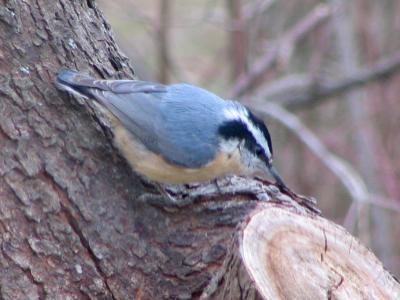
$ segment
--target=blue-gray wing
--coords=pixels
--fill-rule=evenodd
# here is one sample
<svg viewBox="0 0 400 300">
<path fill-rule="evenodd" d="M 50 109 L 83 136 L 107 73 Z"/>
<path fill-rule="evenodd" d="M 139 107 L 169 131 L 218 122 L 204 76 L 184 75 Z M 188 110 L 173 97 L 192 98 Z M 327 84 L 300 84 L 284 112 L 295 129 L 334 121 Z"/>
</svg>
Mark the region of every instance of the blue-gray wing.
<svg viewBox="0 0 400 300">
<path fill-rule="evenodd" d="M 197 168 L 206 164 L 214 158 L 218 147 L 218 123 L 220 119 L 219 113 L 225 102 L 213 94 L 199 88 L 185 84 L 167 86 L 155 83 L 135 80 L 95 80 L 85 75 L 69 71 L 64 71 L 58 75 L 57 81 L 58 85 L 65 85 L 84 95 L 95 98 L 117 117 L 133 136 L 137 138 L 150 150 L 160 155 L 170 162 L 188 168 Z"/>
<path fill-rule="evenodd" d="M 225 102 L 216 96 L 202 89 L 185 84 L 179 84 L 166 87 L 165 91 L 148 92 L 120 93 L 115 88 L 112 92 L 102 91 L 94 93 L 105 102 L 107 106 L 121 121 L 128 130 L 145 144 L 150 150 L 163 156 L 166 160 L 187 168 L 198 168 L 210 162 L 215 156 L 218 146 L 218 125 L 221 119 L 220 113 Z"/>
<path fill-rule="evenodd" d="M 167 86 L 156 83 L 136 80 L 96 80 L 86 75 L 68 70 L 63 70 L 57 76 L 57 87 L 96 99 L 117 117 L 132 135 L 138 139 L 150 150 L 162 156 L 168 161 L 180 166 L 191 168 L 197 168 L 210 162 L 215 156 L 219 141 L 217 134 L 219 117 L 224 101 L 213 94 L 199 88 L 186 84 L 179 84 Z"/>
<path fill-rule="evenodd" d="M 177 164 L 192 168 L 198 168 L 208 163 L 215 157 L 219 145 L 218 128 L 221 121 L 221 112 L 226 102 L 213 94 L 205 90 L 186 84 L 176 84 L 168 87 L 168 91 L 163 98 L 161 102 L 161 121 L 163 125 L 159 132 L 159 146 L 163 156 Z"/>
<path fill-rule="evenodd" d="M 149 86 L 150 91 L 143 90 L 145 82 L 140 82 L 141 87 L 139 92 L 136 91 L 128 93 L 125 92 L 131 84 L 133 91 L 136 87 L 137 81 L 127 82 L 120 86 L 124 92 L 120 92 L 115 86 L 115 81 L 109 84 L 114 85 L 111 90 L 105 90 L 93 88 L 90 93 L 111 112 L 117 117 L 129 132 L 143 143 L 148 148 L 154 152 L 159 153 L 158 140 L 159 138 L 158 133 L 159 121 L 161 117 L 160 102 L 166 92 L 165 86 L 161 89 L 157 90 L 157 92 L 153 91 L 153 86 Z"/>
<path fill-rule="evenodd" d="M 120 119 L 123 124 L 133 135 L 141 140 L 150 150 L 163 156 L 166 160 L 187 168 L 197 168 L 206 164 L 214 158 L 219 142 L 217 134 L 220 108 L 223 104 L 223 100 L 204 90 L 185 84 L 174 85 L 162 88 L 148 82 L 148 90 L 145 82 L 124 82 L 117 88 L 115 82 L 108 83 L 113 87 L 109 91 L 98 89 L 93 90 L 93 95 L 102 101 L 111 112 Z M 130 84 L 135 92 L 128 93 Z M 136 91 L 138 83 L 140 83 L 140 92 Z M 123 92 L 119 89 L 123 87 Z"/>
</svg>

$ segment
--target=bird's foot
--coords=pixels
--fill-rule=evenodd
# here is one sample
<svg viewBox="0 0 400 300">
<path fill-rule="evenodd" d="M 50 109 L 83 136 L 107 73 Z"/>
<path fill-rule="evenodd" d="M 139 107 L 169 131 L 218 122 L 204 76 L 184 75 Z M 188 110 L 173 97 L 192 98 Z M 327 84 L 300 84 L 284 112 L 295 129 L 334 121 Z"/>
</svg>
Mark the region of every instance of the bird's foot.
<svg viewBox="0 0 400 300">
<path fill-rule="evenodd" d="M 193 203 L 193 199 L 190 197 L 183 198 L 179 197 L 176 197 L 167 191 L 162 185 L 156 184 L 156 188 L 160 194 L 152 193 L 144 193 L 138 197 L 138 201 L 159 207 L 162 207 L 166 209 L 171 209 L 183 207 Z"/>
</svg>

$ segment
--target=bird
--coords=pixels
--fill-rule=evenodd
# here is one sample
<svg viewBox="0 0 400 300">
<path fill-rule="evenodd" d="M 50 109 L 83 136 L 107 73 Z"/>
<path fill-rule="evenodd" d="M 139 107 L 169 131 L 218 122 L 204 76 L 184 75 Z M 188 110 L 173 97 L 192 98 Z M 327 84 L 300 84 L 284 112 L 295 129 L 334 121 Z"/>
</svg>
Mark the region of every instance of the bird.
<svg viewBox="0 0 400 300">
<path fill-rule="evenodd" d="M 58 89 L 94 102 L 96 106 L 109 120 L 113 131 L 113 143 L 122 154 L 135 172 L 154 182 L 164 184 L 177 184 L 200 183 L 231 175 L 252 176 L 270 174 L 276 180 L 277 187 L 288 188 L 273 165 L 273 151 L 271 137 L 266 125 L 248 108 L 237 101 L 225 100 L 202 88 L 185 83 L 166 85 L 158 83 L 138 80 L 113 80 L 97 79 L 83 73 L 67 69 L 61 69 L 57 75 L 55 83 Z"/>
</svg>

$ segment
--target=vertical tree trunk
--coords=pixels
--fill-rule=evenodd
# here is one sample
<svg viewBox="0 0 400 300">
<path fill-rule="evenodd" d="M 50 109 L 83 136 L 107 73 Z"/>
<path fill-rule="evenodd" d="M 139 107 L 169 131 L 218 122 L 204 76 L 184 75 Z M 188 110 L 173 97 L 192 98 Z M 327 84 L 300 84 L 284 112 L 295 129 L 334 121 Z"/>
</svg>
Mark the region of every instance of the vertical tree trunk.
<svg viewBox="0 0 400 300">
<path fill-rule="evenodd" d="M 228 17 L 227 27 L 231 32 L 229 37 L 230 39 L 229 53 L 230 59 L 229 63 L 231 64 L 231 77 L 233 82 L 242 75 L 246 72 L 246 56 L 247 50 L 246 31 L 245 33 L 246 28 L 244 19 L 242 13 L 242 4 L 240 0 L 227 0 L 226 3 L 227 7 Z"/>
<path fill-rule="evenodd" d="M 39 0 L 32 1 L 2 0 L 0 7 L 0 289 L 1 299 L 187 299 L 191 298 L 240 299 L 288 299 L 292 294 L 302 298 L 322 295 L 344 299 L 359 295 L 383 299 L 399 297 L 400 286 L 382 267 L 376 258 L 343 230 L 296 202 L 302 200 L 281 193 L 272 185 L 260 181 L 234 177 L 220 182 L 218 188 L 211 184 L 173 190 L 180 206 L 166 206 L 157 201 L 141 202 L 136 198 L 146 190 L 141 181 L 131 170 L 110 144 L 108 123 L 87 103 L 79 104 L 75 99 L 57 91 L 53 83 L 55 74 L 61 66 L 90 71 L 94 75 L 110 78 L 132 76 L 133 72 L 126 59 L 118 50 L 107 23 L 93 1 Z M 307 280 L 311 273 L 313 280 Z"/>
<path fill-rule="evenodd" d="M 158 78 L 159 82 L 166 84 L 170 81 L 171 64 L 170 53 L 170 42 L 171 10 L 172 0 L 159 0 L 159 20 L 157 23 L 158 45 L 159 49 L 158 50 L 159 69 Z"/>
</svg>

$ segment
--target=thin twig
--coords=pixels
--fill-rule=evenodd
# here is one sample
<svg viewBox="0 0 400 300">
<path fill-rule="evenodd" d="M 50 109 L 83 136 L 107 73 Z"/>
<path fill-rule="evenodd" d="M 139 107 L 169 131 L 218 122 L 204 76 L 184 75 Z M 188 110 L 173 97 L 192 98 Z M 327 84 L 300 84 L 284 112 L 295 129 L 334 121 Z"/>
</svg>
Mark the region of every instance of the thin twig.
<svg viewBox="0 0 400 300">
<path fill-rule="evenodd" d="M 264 104 L 266 105 L 253 107 L 255 111 L 257 111 L 261 114 L 270 116 L 277 120 L 293 132 L 336 176 L 345 187 L 353 200 L 361 202 L 366 202 L 370 196 L 367 188 L 362 178 L 346 161 L 331 153 L 319 139 L 293 114 L 276 104 Z"/>
<path fill-rule="evenodd" d="M 230 93 L 230 98 L 238 98 L 257 85 L 258 81 L 266 74 L 266 72 L 278 62 L 288 60 L 297 44 L 302 40 L 311 32 L 330 17 L 332 13 L 331 7 L 326 4 L 320 4 L 313 9 L 310 13 L 291 28 L 288 32 L 284 34 L 283 38 L 279 41 L 262 57 L 255 62 L 246 75 L 242 75 L 238 80 L 236 84 Z"/>
<path fill-rule="evenodd" d="M 363 68 L 353 72 L 352 74 L 345 75 L 340 79 L 319 81 L 307 75 L 292 75 L 278 80 L 270 84 L 258 93 L 256 98 L 263 101 L 267 99 L 272 102 L 276 102 L 285 107 L 292 109 L 298 109 L 307 107 L 311 105 L 321 104 L 327 101 L 331 97 L 339 95 L 353 89 L 367 84 L 372 82 L 386 79 L 390 76 L 396 74 L 400 69 L 400 52 L 393 56 L 376 63 L 369 67 Z"/>
<path fill-rule="evenodd" d="M 392 199 L 388 199 L 379 195 L 371 195 L 370 193 L 370 198 L 367 199 L 367 203 L 378 207 L 396 212 L 400 214 L 400 205 L 397 203 Z M 358 206 L 357 208 L 358 202 L 353 202 L 348 210 L 343 222 L 343 225 L 347 230 L 352 231 L 356 223 L 356 219 L 355 216 L 357 212 L 358 208 Z"/>
<path fill-rule="evenodd" d="M 389 199 L 380 195 L 371 195 L 368 201 L 371 204 L 382 208 L 387 209 L 400 213 L 400 204 L 396 203 L 393 199 Z"/>
<path fill-rule="evenodd" d="M 277 1 L 275 0 L 260 0 L 256 1 L 252 1 L 245 5 L 243 9 L 244 9 L 244 17 L 246 21 L 252 21 L 258 15 L 262 15 Z"/>
</svg>

